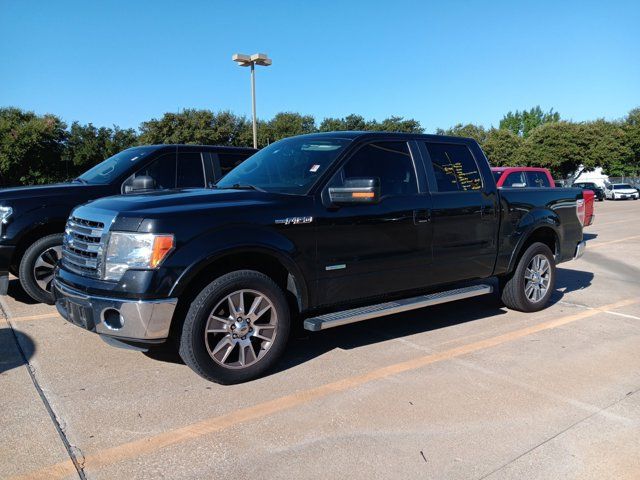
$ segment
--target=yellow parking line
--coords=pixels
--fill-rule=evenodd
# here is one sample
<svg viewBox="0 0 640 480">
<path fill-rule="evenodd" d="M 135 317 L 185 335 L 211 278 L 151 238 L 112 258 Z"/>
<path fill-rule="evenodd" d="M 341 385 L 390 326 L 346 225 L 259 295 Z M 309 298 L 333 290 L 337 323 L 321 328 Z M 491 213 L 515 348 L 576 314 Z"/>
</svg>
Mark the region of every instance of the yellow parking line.
<svg viewBox="0 0 640 480">
<path fill-rule="evenodd" d="M 24 321 L 44 319 L 53 318 L 60 318 L 60 317 L 58 313 L 50 313 L 46 314 L 43 314 L 27 316 L 17 317 L 10 317 L 7 319 L 11 322 L 20 322 Z"/>
<path fill-rule="evenodd" d="M 625 242 L 629 240 L 632 240 L 640 238 L 640 235 L 634 235 L 636 236 L 632 236 L 604 242 L 597 242 L 591 245 L 588 241 L 587 243 L 587 250 L 597 248 L 608 245 L 612 244 Z"/>
<path fill-rule="evenodd" d="M 346 378 L 238 410 L 219 416 L 206 419 L 196 423 L 106 449 L 86 456 L 84 464 L 86 469 L 95 469 L 156 451 L 163 448 L 199 438 L 231 427 L 303 405 L 335 393 L 343 392 L 370 382 L 417 369 L 432 364 L 493 347 L 543 331 L 555 328 L 611 310 L 640 302 L 640 299 L 630 298 L 618 302 L 566 316 L 437 353 L 427 355 L 376 369 L 370 372 Z M 69 460 L 22 475 L 13 477 L 13 480 L 49 480 L 63 478 L 76 472 L 73 463 Z"/>
</svg>

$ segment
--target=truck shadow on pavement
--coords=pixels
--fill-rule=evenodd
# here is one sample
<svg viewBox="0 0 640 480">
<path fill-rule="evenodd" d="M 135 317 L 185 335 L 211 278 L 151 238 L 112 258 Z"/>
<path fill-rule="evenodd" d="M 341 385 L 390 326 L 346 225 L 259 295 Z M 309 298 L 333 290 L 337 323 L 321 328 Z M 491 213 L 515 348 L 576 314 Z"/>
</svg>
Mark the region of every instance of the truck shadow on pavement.
<svg viewBox="0 0 640 480">
<path fill-rule="evenodd" d="M 7 295 L 14 299 L 16 301 L 28 305 L 34 305 L 39 303 L 30 297 L 25 291 L 17 278 L 13 278 L 9 281 Z"/>
<path fill-rule="evenodd" d="M 381 342 L 436 330 L 504 314 L 508 311 L 501 303 L 498 294 L 493 294 L 430 307 L 335 328 L 315 333 L 308 332 L 299 327 L 292 332 L 292 337 L 283 357 L 270 374 L 278 373 L 313 359 L 335 349 L 347 350 Z M 556 304 L 567 293 L 586 288 L 591 284 L 594 274 L 589 272 L 557 268 L 556 289 L 552 295 L 550 305 Z M 146 356 L 156 360 L 173 363 L 183 363 L 175 351 L 165 348 L 145 352 Z M 492 280 L 495 289 L 498 282 Z"/>
<path fill-rule="evenodd" d="M 376 343 L 441 329 L 474 321 L 506 314 L 508 310 L 502 304 L 497 294 L 493 294 L 425 308 L 387 317 L 383 317 L 315 333 L 304 332 L 293 338 L 283 358 L 279 363 L 274 373 L 285 370 L 312 359 L 334 349 L 352 349 Z M 556 289 L 552 295 L 549 306 L 558 302 L 567 293 L 586 288 L 590 285 L 594 276 L 592 272 L 581 271 L 557 268 Z M 497 291 L 497 282 L 493 281 L 494 287 Z"/>
<path fill-rule="evenodd" d="M 25 365 L 35 352 L 36 348 L 32 339 L 27 335 L 18 331 L 14 331 L 8 326 L 4 328 L 0 328 L 0 375 L 15 368 Z M 16 338 L 18 339 L 20 349 L 16 343 Z"/>
</svg>

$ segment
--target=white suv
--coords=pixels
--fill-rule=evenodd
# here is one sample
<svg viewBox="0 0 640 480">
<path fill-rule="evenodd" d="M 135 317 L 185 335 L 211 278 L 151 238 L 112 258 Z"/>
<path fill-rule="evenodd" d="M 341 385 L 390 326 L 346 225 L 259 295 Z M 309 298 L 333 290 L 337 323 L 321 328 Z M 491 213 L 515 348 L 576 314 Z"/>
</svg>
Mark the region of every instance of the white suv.
<svg viewBox="0 0 640 480">
<path fill-rule="evenodd" d="M 637 200 L 640 195 L 638 191 L 630 185 L 619 183 L 614 184 L 607 184 L 605 191 L 605 195 L 606 199 L 612 200 L 623 199 L 630 199 Z"/>
</svg>

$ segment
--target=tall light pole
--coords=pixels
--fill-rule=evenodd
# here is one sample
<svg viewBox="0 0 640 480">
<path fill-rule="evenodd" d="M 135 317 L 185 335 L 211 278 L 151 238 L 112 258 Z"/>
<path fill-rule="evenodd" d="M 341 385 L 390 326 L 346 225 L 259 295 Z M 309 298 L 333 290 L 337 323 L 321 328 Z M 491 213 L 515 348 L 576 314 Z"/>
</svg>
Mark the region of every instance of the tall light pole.
<svg viewBox="0 0 640 480">
<path fill-rule="evenodd" d="M 232 55 L 232 60 L 238 63 L 240 66 L 245 67 L 250 66 L 251 74 L 251 85 L 252 107 L 253 133 L 253 144 L 254 148 L 257 148 L 257 129 L 256 106 L 255 83 L 255 65 L 265 66 L 269 66 L 272 64 L 272 60 L 268 58 L 267 54 L 259 53 L 249 55 L 236 53 Z"/>
</svg>

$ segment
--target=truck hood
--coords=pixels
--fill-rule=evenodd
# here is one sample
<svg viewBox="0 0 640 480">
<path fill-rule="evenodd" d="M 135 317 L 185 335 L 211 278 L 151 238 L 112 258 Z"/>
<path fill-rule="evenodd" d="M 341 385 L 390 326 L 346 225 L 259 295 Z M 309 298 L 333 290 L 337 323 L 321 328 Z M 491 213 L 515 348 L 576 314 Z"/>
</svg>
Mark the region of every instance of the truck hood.
<svg viewBox="0 0 640 480">
<path fill-rule="evenodd" d="M 64 196 L 64 197 L 87 193 L 92 190 L 101 188 L 101 185 L 91 185 L 79 183 L 62 183 L 55 184 L 32 186 L 5 188 L 0 190 L 0 203 L 7 201 L 12 201 L 24 199 L 28 199 L 33 200 L 44 196 L 50 200 L 53 197 Z"/>
<path fill-rule="evenodd" d="M 128 216 L 151 217 L 155 215 L 178 214 L 184 212 L 192 213 L 212 209 L 235 207 L 244 207 L 252 205 L 267 204 L 281 198 L 282 194 L 269 193 L 252 190 L 210 189 L 181 189 L 139 194 L 133 194 L 105 197 L 91 203 L 92 208 L 105 210 Z"/>
</svg>

